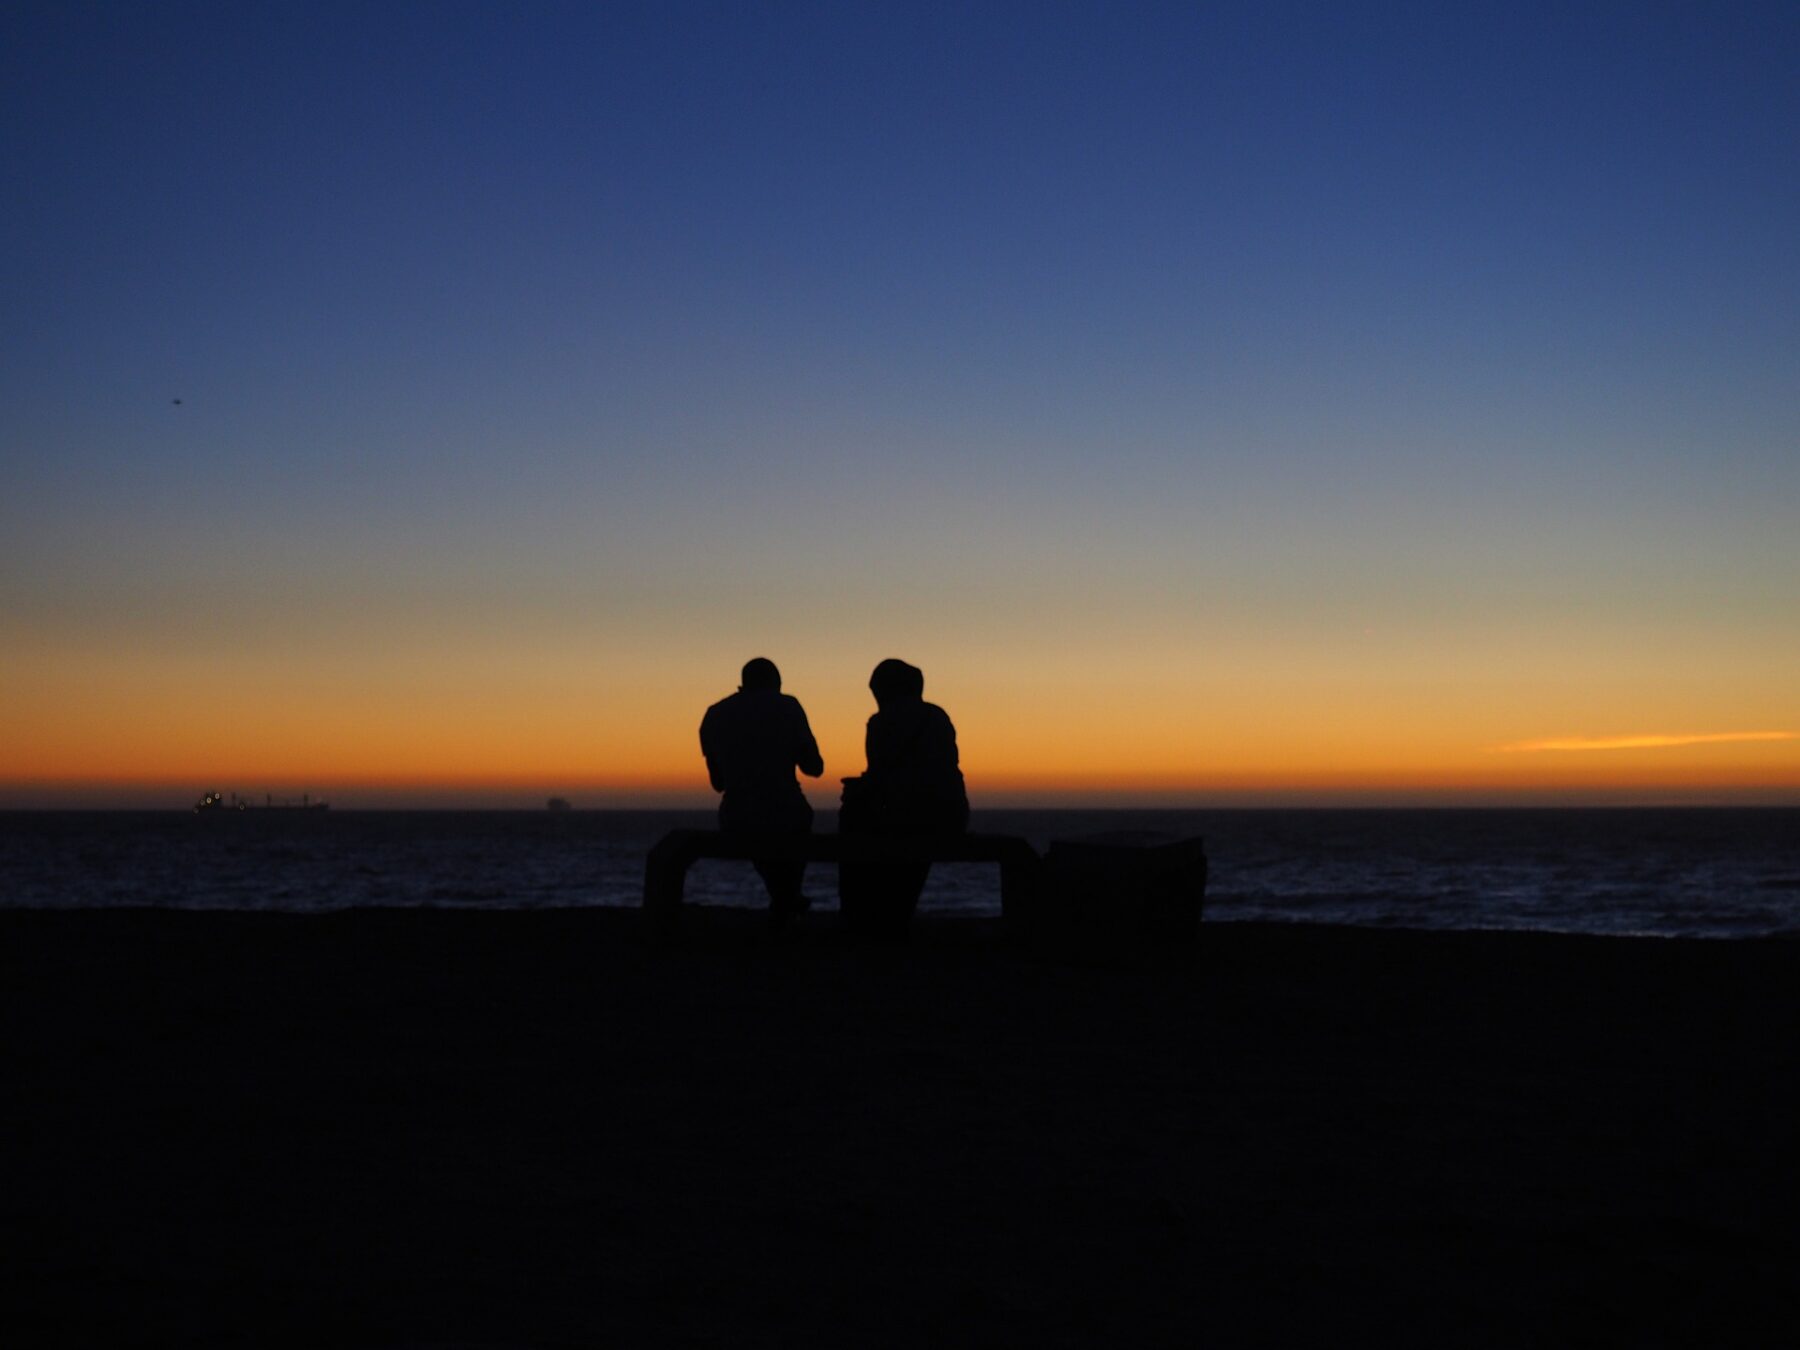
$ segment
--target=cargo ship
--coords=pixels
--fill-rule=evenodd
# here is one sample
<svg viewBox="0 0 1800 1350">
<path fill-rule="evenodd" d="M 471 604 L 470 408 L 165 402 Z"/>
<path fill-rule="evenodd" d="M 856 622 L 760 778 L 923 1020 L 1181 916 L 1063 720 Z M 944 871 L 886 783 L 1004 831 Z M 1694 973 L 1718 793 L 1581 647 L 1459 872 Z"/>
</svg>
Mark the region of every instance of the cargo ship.
<svg viewBox="0 0 1800 1350">
<path fill-rule="evenodd" d="M 194 805 L 195 813 L 209 813 L 231 811 L 277 811 L 322 812 L 329 809 L 329 804 L 324 801 L 312 802 L 308 794 L 303 794 L 298 803 L 288 799 L 277 799 L 266 795 L 264 803 L 256 804 L 241 798 L 235 793 L 228 799 L 220 792 L 212 791 L 203 794 Z"/>
</svg>

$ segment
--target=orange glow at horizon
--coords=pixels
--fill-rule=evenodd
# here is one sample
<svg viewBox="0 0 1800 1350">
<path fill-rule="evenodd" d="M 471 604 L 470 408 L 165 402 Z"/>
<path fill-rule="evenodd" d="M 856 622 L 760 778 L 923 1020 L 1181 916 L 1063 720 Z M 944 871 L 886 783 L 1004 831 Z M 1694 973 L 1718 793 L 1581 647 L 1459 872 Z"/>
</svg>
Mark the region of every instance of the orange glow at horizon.
<svg viewBox="0 0 1800 1350">
<path fill-rule="evenodd" d="M 1655 754 L 1498 754 L 1450 725 L 1369 720 L 1358 725 L 1248 704 L 1226 714 L 1136 720 L 1073 701 L 1054 715 L 945 696 L 958 724 L 964 767 L 975 803 L 1041 800 L 1110 802 L 1255 801 L 1281 796 L 1336 798 L 1554 794 L 1561 792 L 1732 789 L 1800 802 L 1800 741 L 1791 735 L 1611 738 L 1610 747 L 1652 745 Z M 407 719 L 299 704 L 278 720 L 215 704 L 202 711 L 118 709 L 119 719 L 77 736 L 51 718 L 35 722 L 36 734 L 11 737 L 0 765 L 0 781 L 20 793 L 112 784 L 140 792 L 163 787 L 174 802 L 210 788 L 244 793 L 313 791 L 353 802 L 359 792 L 386 798 L 500 795 L 595 794 L 614 803 L 640 796 L 648 805 L 714 801 L 698 752 L 696 729 L 707 695 L 646 704 L 618 720 L 561 707 L 475 717 L 466 708 L 415 709 Z M 810 714 L 827 761 L 822 779 L 801 781 L 816 806 L 835 805 L 839 779 L 861 771 L 862 699 L 811 700 Z M 1059 725 L 1064 734 L 1046 738 L 1041 728 Z"/>
<path fill-rule="evenodd" d="M 827 762 L 824 779 L 803 783 L 816 807 L 835 805 L 839 779 L 862 771 L 862 728 L 873 707 L 865 682 L 875 659 L 899 652 L 927 670 L 927 696 L 952 714 L 974 802 L 1132 802 L 1549 798 L 1562 794 L 1747 793 L 1769 801 L 1800 802 L 1800 735 L 1775 731 L 1644 735 L 1636 728 L 1702 724 L 1693 691 L 1707 674 L 1708 702 L 1732 709 L 1730 724 L 1778 728 L 1794 714 L 1785 687 L 1666 662 L 1653 680 L 1636 661 L 1604 662 L 1563 645 L 1527 656 L 1502 642 L 1366 648 L 1329 631 L 1305 641 L 1251 635 L 1209 644 L 1139 632 L 1089 635 L 1080 644 L 996 631 L 984 645 L 964 630 L 886 637 L 847 630 L 758 634 L 745 632 L 589 634 L 396 632 L 240 650 L 147 643 L 117 652 L 42 643 L 0 670 L 0 800 L 13 804 L 119 795 L 184 804 L 202 791 L 331 795 L 334 801 L 540 800 L 549 795 L 662 805 L 711 803 L 696 733 L 705 706 L 731 691 L 744 656 L 771 653 L 807 710 Z M 1646 754 L 1496 754 L 1496 747 L 1576 745 L 1645 748 Z M 1542 728 L 1586 724 L 1613 735 L 1542 739 Z"/>
</svg>

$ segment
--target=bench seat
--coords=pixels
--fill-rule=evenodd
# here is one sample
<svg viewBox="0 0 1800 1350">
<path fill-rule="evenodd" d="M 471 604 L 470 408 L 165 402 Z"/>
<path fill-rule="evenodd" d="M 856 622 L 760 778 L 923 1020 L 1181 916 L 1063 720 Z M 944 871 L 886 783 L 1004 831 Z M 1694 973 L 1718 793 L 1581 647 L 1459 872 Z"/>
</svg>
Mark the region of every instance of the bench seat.
<svg viewBox="0 0 1800 1350">
<path fill-rule="evenodd" d="M 813 862 L 895 863 L 986 862 L 1000 866 L 1002 915 L 1011 924 L 1022 920 L 1034 897 L 1042 862 L 1028 841 L 1018 836 L 976 833 L 918 836 L 823 833 L 772 837 L 710 829 L 674 829 L 662 837 L 647 855 L 643 906 L 647 916 L 669 922 L 679 914 L 687 871 L 697 859 L 749 860 L 753 857 L 804 859 Z"/>
</svg>

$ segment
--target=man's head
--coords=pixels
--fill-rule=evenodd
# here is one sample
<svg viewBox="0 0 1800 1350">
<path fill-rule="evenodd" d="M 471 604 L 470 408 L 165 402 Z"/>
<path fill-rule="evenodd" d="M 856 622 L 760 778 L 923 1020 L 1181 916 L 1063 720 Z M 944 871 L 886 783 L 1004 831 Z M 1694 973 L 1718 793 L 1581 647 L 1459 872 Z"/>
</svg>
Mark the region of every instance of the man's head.
<svg viewBox="0 0 1800 1350">
<path fill-rule="evenodd" d="M 889 658 L 878 664 L 871 676 L 869 686 L 879 706 L 885 707 L 895 703 L 922 698 L 924 682 L 922 670 L 898 659 Z"/>
<path fill-rule="evenodd" d="M 781 678 L 779 670 L 771 660 L 759 656 L 747 662 L 742 668 L 740 689 L 746 691 L 762 690 L 779 691 L 781 687 Z"/>
</svg>

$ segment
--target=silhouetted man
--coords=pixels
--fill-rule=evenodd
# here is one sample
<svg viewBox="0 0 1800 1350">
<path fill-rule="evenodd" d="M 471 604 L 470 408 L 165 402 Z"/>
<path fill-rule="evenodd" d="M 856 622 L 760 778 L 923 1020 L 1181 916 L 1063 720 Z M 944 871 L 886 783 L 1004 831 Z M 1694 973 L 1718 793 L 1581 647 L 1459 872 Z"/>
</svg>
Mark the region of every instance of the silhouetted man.
<svg viewBox="0 0 1800 1350">
<path fill-rule="evenodd" d="M 943 709 L 923 700 L 923 671 L 902 661 L 891 658 L 878 664 L 869 681 L 879 709 L 868 721 L 866 735 L 867 770 L 859 779 L 846 779 L 840 831 L 892 835 L 958 834 L 968 829 L 969 808 L 953 723 Z M 891 937 L 903 934 L 929 873 L 929 863 L 840 864 L 840 906 L 847 927 Z"/>
<path fill-rule="evenodd" d="M 738 691 L 708 708 L 700 727 L 700 740 L 713 788 L 721 792 L 720 827 L 726 831 L 798 841 L 810 832 L 813 812 L 794 775 L 795 768 L 812 778 L 823 774 L 823 761 L 803 709 L 797 699 L 781 692 L 781 675 L 772 661 L 758 657 L 744 665 Z M 801 889 L 805 859 L 774 854 L 752 859 L 770 894 L 770 919 L 778 925 L 807 907 Z"/>
</svg>

